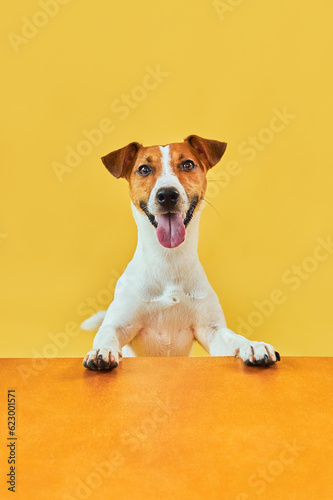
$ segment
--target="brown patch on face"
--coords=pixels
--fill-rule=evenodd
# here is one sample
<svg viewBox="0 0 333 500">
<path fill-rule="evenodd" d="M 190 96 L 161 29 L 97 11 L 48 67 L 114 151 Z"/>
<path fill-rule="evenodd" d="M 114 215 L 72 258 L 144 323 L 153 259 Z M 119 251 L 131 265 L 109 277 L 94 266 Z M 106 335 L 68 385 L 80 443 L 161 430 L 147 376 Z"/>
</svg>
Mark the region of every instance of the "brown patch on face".
<svg viewBox="0 0 333 500">
<path fill-rule="evenodd" d="M 140 203 L 145 202 L 143 203 L 147 204 L 151 192 L 158 178 L 161 174 L 162 168 L 162 155 L 159 146 L 153 146 L 149 147 L 141 147 L 138 153 L 135 163 L 132 168 L 131 172 L 128 179 L 131 199 L 136 208 L 141 211 Z M 143 165 L 147 165 L 152 168 L 152 172 L 146 176 L 141 176 L 138 172 L 139 167 Z"/>
<path fill-rule="evenodd" d="M 201 201 L 205 193 L 207 185 L 206 174 L 208 169 L 204 164 L 191 146 L 187 142 L 175 143 L 169 145 L 169 152 L 171 160 L 170 163 L 173 173 L 177 176 L 185 191 L 190 201 L 196 197 Z M 187 171 L 182 169 L 182 164 L 188 160 L 192 160 L 195 166 L 194 170 Z"/>
</svg>

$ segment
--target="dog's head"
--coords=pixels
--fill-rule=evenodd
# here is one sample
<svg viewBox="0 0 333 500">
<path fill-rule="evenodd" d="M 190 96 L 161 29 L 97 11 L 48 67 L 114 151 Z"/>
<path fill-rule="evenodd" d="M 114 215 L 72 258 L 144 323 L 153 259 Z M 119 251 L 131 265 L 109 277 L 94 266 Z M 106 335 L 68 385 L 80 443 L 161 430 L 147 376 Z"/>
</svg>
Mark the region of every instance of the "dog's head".
<svg viewBox="0 0 333 500">
<path fill-rule="evenodd" d="M 138 143 L 134 142 L 121 149 L 110 153 L 102 158 L 104 164 L 111 174 L 118 178 L 126 178 L 129 183 L 131 199 L 137 210 L 147 216 L 150 222 L 157 230 L 157 237 L 160 244 L 167 248 L 174 248 L 181 244 L 185 237 L 186 228 L 200 204 L 205 194 L 207 182 L 206 175 L 209 169 L 219 162 L 226 149 L 226 143 L 205 139 L 195 135 L 190 135 L 181 143 L 174 143 L 164 146 L 157 146 L 145 147 Z"/>
</svg>

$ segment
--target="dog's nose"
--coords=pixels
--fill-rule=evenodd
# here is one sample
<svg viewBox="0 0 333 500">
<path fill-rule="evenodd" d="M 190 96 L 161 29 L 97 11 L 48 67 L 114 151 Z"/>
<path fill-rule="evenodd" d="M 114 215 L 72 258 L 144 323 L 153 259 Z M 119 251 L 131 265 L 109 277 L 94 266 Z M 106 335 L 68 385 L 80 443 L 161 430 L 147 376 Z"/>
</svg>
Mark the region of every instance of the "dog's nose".
<svg viewBox="0 0 333 500">
<path fill-rule="evenodd" d="M 160 189 L 159 189 L 156 195 L 157 202 L 164 208 L 168 210 L 172 209 L 179 199 L 180 195 L 177 189 L 173 188 L 162 188 Z"/>
</svg>

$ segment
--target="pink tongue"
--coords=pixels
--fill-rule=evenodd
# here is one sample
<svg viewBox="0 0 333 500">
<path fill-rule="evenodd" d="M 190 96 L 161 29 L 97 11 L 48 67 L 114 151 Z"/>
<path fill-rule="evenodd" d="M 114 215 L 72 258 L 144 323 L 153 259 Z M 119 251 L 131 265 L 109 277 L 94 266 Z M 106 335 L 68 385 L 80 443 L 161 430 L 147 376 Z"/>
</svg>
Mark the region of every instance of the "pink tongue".
<svg viewBox="0 0 333 500">
<path fill-rule="evenodd" d="M 182 243 L 185 237 L 185 227 L 183 222 L 183 218 L 181 213 L 168 213 L 161 215 L 157 216 L 158 225 L 157 230 L 157 237 L 160 244 L 167 248 L 172 248 L 176 247 Z"/>
</svg>

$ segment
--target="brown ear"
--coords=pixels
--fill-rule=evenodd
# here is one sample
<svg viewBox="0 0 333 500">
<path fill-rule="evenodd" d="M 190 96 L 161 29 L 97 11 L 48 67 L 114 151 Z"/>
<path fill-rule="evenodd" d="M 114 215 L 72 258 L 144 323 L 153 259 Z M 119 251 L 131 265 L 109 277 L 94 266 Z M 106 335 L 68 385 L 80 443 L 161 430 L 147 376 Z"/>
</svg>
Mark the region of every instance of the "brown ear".
<svg viewBox="0 0 333 500">
<path fill-rule="evenodd" d="M 136 142 L 132 142 L 125 147 L 110 153 L 107 155 L 101 158 L 102 162 L 112 175 L 117 178 L 123 177 L 127 177 L 134 162 L 141 144 Z"/>
<path fill-rule="evenodd" d="M 219 162 L 224 153 L 226 149 L 227 145 L 226 143 L 214 140 L 210 140 L 202 138 L 196 135 L 191 135 L 184 139 L 184 140 L 190 144 L 199 156 L 210 169 L 212 167 Z"/>
</svg>

